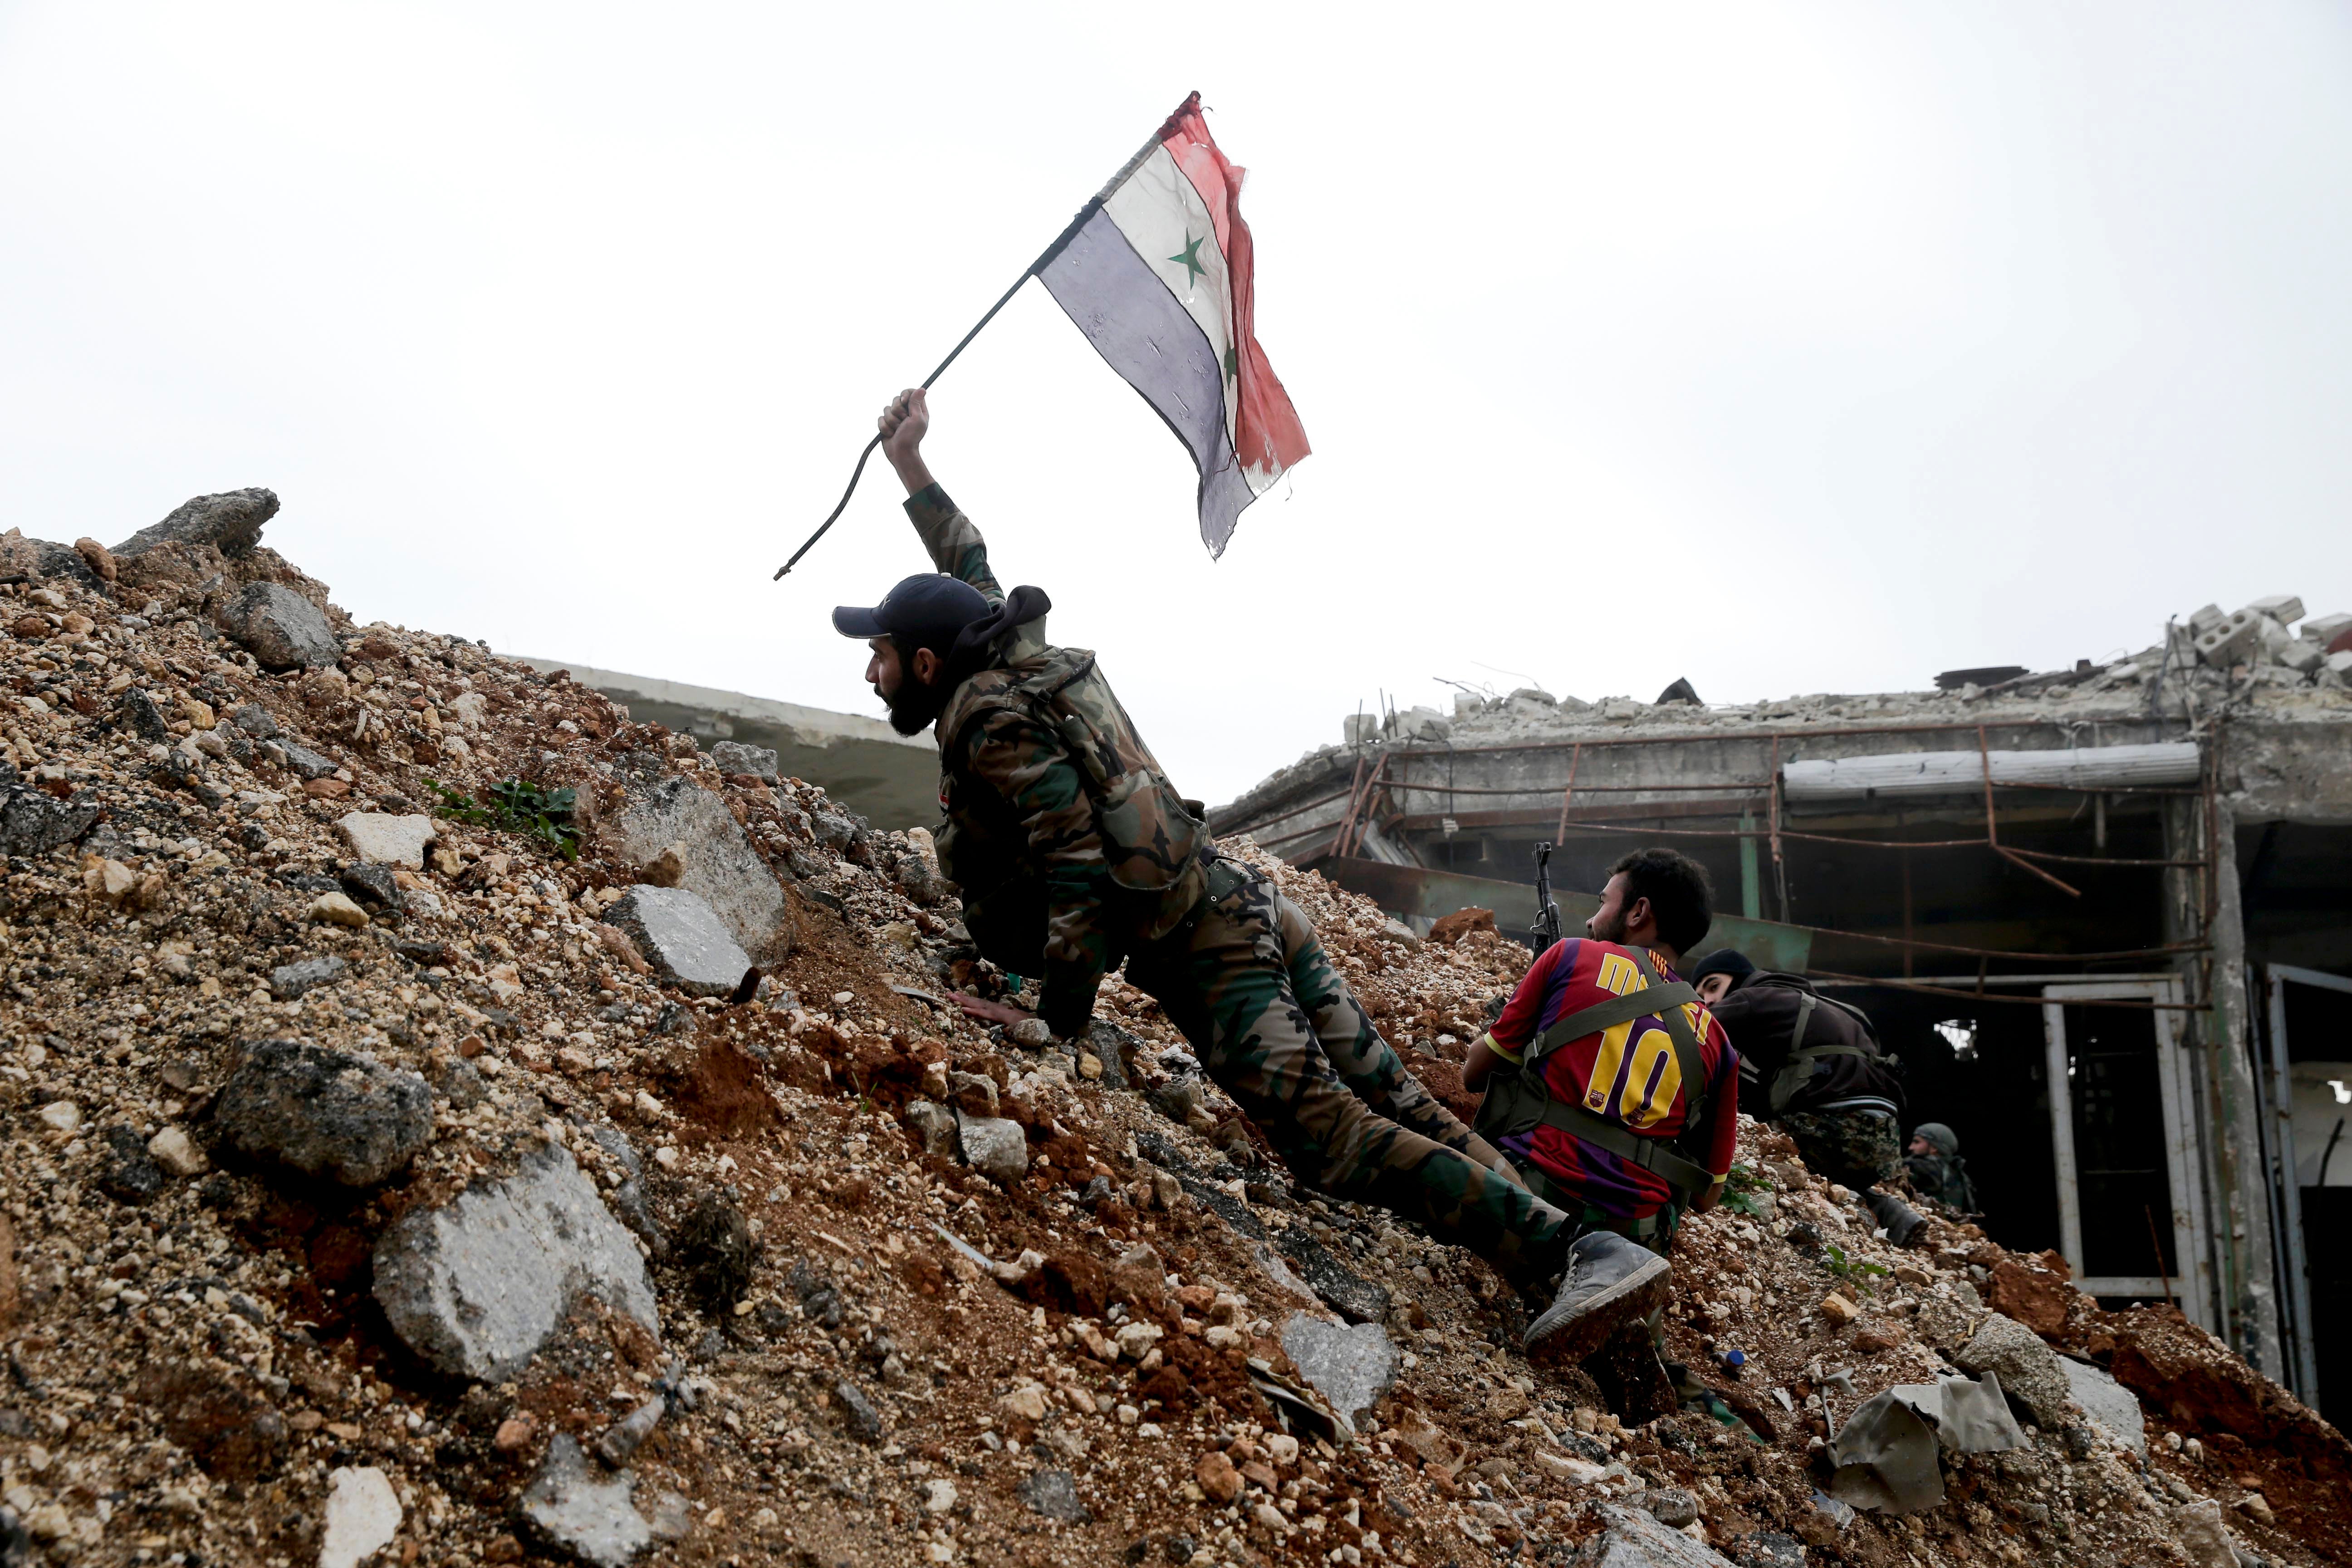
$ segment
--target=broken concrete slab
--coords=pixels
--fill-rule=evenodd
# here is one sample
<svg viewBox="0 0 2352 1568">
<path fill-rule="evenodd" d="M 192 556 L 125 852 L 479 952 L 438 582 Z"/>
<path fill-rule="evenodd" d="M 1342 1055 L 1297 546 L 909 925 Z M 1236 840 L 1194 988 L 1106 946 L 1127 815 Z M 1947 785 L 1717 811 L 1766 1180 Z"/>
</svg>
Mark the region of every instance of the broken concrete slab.
<svg viewBox="0 0 2352 1568">
<path fill-rule="evenodd" d="M 684 865 L 676 886 L 701 898 L 755 963 L 770 967 L 792 950 L 788 907 L 782 886 L 720 798 L 681 775 L 672 775 L 634 795 L 608 822 L 606 830 L 619 856 L 632 865 L 648 865 L 673 845 L 684 844 Z"/>
<path fill-rule="evenodd" d="M 1666 1525 L 1644 1510 L 1602 1502 L 1592 1505 L 1602 1528 L 1580 1544 L 1574 1554 L 1565 1560 L 1571 1568 L 1734 1568 L 1728 1560 L 1696 1539 Z"/>
<path fill-rule="evenodd" d="M 710 756 L 722 773 L 750 775 L 772 784 L 779 779 L 779 755 L 775 750 L 729 741 L 719 741 L 710 747 Z"/>
<path fill-rule="evenodd" d="M 374 1061 L 294 1040 L 276 1039 L 255 1044 L 222 1087 L 208 1113 L 205 1131 L 215 1145 L 249 1160 L 333 1180 L 352 1188 L 375 1185 L 401 1171 L 432 1140 L 434 1130 L 430 1088 L 416 1073 L 393 1069 Z"/>
<path fill-rule="evenodd" d="M 1284 1350 L 1307 1381 L 1351 1430 L 1356 1415 L 1373 1405 L 1393 1384 L 1400 1365 L 1398 1353 L 1384 1329 L 1377 1321 L 1341 1326 L 1304 1313 L 1294 1313 L 1284 1325 L 1281 1338 Z"/>
<path fill-rule="evenodd" d="M 339 664 L 343 650 L 323 612 L 303 596 L 277 583 L 257 582 L 247 584 L 218 614 L 216 618 L 223 628 L 266 668 L 325 668 Z"/>
<path fill-rule="evenodd" d="M 632 1503 L 634 1478 L 625 1470 L 610 1480 L 599 1479 L 574 1437 L 561 1433 L 551 1440 L 544 1464 L 517 1503 L 516 1516 L 520 1531 L 539 1547 L 595 1568 L 625 1568 L 652 1541 L 652 1529 Z"/>
<path fill-rule="evenodd" d="M 134 558 L 164 544 L 211 545 L 230 560 L 245 558 L 257 547 L 264 526 L 279 510 L 279 500 L 269 489 L 255 487 L 191 498 L 158 521 L 111 548 L 110 553 L 118 559 Z"/>
<path fill-rule="evenodd" d="M 2144 1415 L 2137 1396 L 2102 1368 L 2067 1357 L 2058 1360 L 2075 1402 L 2088 1419 L 2111 1436 L 2119 1444 L 2144 1458 L 2147 1450 Z"/>
<path fill-rule="evenodd" d="M 757 968 L 725 922 L 704 899 L 688 889 L 639 884 L 606 910 L 604 920 L 626 934 L 663 982 L 692 995 L 731 996 L 756 981 Z"/>
<path fill-rule="evenodd" d="M 1009 1185 L 1021 1180 L 1028 1170 L 1025 1136 L 1019 1123 L 1006 1119 L 971 1116 L 958 1110 L 956 1114 L 964 1157 L 972 1168 L 1002 1184 Z"/>
<path fill-rule="evenodd" d="M 566 1149 L 549 1144 L 527 1159 L 513 1175 L 475 1185 L 443 1205 L 411 1210 L 389 1227 L 374 1251 L 374 1293 L 394 1330 L 419 1355 L 445 1372 L 486 1382 L 507 1378 L 527 1363 L 582 1296 L 592 1296 L 635 1319 L 658 1338 L 660 1324 L 656 1300 L 635 1240 L 605 1207 Z"/>
<path fill-rule="evenodd" d="M 1989 1372 L 1997 1374 L 2002 1390 L 2013 1404 L 2021 1406 L 2035 1424 L 2053 1431 L 2064 1422 L 2073 1390 L 2057 1354 L 2039 1336 L 2014 1320 L 1997 1312 L 1989 1315 L 1971 1339 L 1953 1355 L 1962 1369 L 1980 1375 Z"/>
<path fill-rule="evenodd" d="M 353 812 L 341 818 L 336 826 L 358 859 L 364 862 L 402 867 L 412 871 L 423 869 L 426 850 L 437 837 L 437 826 L 433 818 L 425 816 Z"/>
</svg>

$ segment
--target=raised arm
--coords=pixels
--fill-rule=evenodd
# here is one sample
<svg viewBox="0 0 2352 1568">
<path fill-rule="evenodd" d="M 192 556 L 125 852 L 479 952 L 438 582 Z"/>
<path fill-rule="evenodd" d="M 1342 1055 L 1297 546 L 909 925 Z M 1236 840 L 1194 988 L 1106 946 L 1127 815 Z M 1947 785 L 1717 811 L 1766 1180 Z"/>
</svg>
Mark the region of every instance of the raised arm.
<svg viewBox="0 0 2352 1568">
<path fill-rule="evenodd" d="M 938 571 L 955 576 L 979 590 L 992 605 L 1002 602 L 1007 595 L 989 567 L 982 536 L 932 478 L 919 447 L 929 423 L 925 391 L 916 387 L 901 393 L 886 409 L 877 423 L 883 438 L 883 451 L 908 491 L 907 511 Z"/>
</svg>

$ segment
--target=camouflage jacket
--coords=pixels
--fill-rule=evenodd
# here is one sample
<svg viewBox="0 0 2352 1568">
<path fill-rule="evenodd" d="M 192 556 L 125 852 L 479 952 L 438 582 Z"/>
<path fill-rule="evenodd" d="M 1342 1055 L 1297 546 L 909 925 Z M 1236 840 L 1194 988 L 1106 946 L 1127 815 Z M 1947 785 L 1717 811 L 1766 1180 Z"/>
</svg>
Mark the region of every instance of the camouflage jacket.
<svg viewBox="0 0 2352 1568">
<path fill-rule="evenodd" d="M 1977 1213 L 1978 1198 L 1961 1156 L 1937 1154 L 1906 1156 L 1906 1162 L 1912 1186 L 1920 1196 L 1937 1200 L 1964 1213 Z"/>
<path fill-rule="evenodd" d="M 1058 1037 L 1083 1034 L 1102 975 L 1138 944 L 1165 936 L 1191 910 L 1205 889 L 1208 833 L 1176 793 L 1087 651 L 1045 644 L 1043 617 L 1013 628 L 985 667 L 956 688 L 934 728 L 941 750 L 943 826 L 939 836 L 942 869 L 963 889 L 967 924 L 985 954 L 1008 969 L 1042 977 L 1040 1012 Z M 908 512 L 938 569 L 975 586 L 994 606 L 1007 596 L 990 568 L 981 533 L 936 484 L 908 500 Z"/>
</svg>

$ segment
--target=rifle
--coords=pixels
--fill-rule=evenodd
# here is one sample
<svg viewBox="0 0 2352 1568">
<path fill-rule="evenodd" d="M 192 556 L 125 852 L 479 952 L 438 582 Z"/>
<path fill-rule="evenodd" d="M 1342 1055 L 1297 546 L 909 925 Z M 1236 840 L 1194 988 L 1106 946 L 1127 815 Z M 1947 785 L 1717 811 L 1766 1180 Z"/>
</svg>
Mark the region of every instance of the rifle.
<svg viewBox="0 0 2352 1568">
<path fill-rule="evenodd" d="M 1537 915 L 1529 932 L 1530 944 L 1536 956 L 1539 956 L 1562 939 L 1559 910 L 1551 896 L 1549 881 L 1548 864 L 1554 845 L 1547 841 L 1538 843 L 1535 851 L 1537 860 L 1536 885 Z"/>
</svg>

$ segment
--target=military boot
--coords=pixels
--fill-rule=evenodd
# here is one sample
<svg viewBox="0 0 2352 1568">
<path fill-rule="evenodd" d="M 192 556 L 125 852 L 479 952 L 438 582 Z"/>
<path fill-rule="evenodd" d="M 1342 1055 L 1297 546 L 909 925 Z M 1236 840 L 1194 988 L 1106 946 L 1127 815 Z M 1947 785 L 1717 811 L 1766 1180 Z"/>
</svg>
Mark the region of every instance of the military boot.
<svg viewBox="0 0 2352 1568">
<path fill-rule="evenodd" d="M 1865 1190 L 1862 1195 L 1864 1203 L 1879 1224 L 1886 1231 L 1888 1239 L 1897 1246 L 1910 1246 L 1926 1222 L 1923 1215 L 1898 1198 L 1874 1190 Z"/>
<path fill-rule="evenodd" d="M 1624 1326 L 1637 1322 L 1663 1305 L 1672 1275 L 1667 1259 L 1613 1232 L 1595 1231 L 1579 1239 L 1570 1248 L 1567 1270 L 1551 1307 L 1536 1319 L 1526 1334 L 1523 1347 L 1531 1363 L 1581 1363 Z"/>
</svg>

